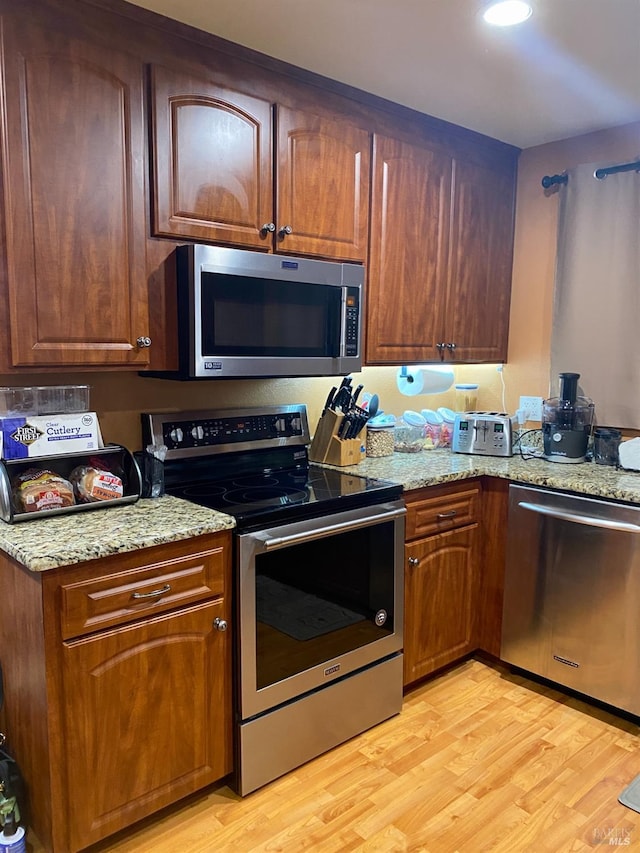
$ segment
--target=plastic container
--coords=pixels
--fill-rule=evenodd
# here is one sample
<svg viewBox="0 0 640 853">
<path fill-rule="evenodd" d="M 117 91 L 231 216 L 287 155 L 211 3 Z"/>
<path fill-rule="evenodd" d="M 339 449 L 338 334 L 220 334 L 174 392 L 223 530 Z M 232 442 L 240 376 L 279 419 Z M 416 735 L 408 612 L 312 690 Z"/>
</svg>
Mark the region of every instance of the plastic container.
<svg viewBox="0 0 640 853">
<path fill-rule="evenodd" d="M 35 387 L 0 387 L 0 417 L 8 417 L 32 415 L 37 414 L 37 391 Z"/>
<path fill-rule="evenodd" d="M 437 411 L 443 419 L 442 430 L 442 446 L 447 447 L 451 445 L 456 415 L 452 410 L 445 407 L 440 407 Z"/>
<path fill-rule="evenodd" d="M 614 466 L 618 464 L 618 451 L 621 439 L 621 431 L 617 429 L 599 427 L 594 430 L 593 451 L 593 457 L 596 464 Z"/>
<path fill-rule="evenodd" d="M 394 451 L 398 452 L 413 453 L 423 451 L 425 444 L 425 437 L 426 419 L 420 414 L 410 410 L 406 410 L 394 430 Z"/>
<path fill-rule="evenodd" d="M 477 410 L 477 404 L 478 384 L 474 383 L 460 383 L 455 385 L 455 406 L 457 412 L 472 412 Z"/>
<path fill-rule="evenodd" d="M 394 426 L 380 427 L 371 427 L 367 426 L 366 437 L 366 456 L 373 458 L 387 457 L 393 454 L 395 445 L 394 432 Z"/>
<path fill-rule="evenodd" d="M 423 409 L 421 413 L 426 420 L 425 433 L 425 443 L 424 445 L 426 450 L 435 449 L 442 445 L 443 441 L 443 425 L 444 421 L 441 415 L 436 411 L 428 409 Z"/>
<path fill-rule="evenodd" d="M 52 386 L 39 386 L 35 389 L 37 398 L 37 414 L 41 415 L 56 414 L 80 413 L 89 411 L 90 385 L 54 385 Z"/>
<path fill-rule="evenodd" d="M 0 853 L 26 853 L 26 842 L 25 831 L 22 826 L 16 826 L 14 820 L 7 820 L 3 830 L 0 834 Z"/>
</svg>

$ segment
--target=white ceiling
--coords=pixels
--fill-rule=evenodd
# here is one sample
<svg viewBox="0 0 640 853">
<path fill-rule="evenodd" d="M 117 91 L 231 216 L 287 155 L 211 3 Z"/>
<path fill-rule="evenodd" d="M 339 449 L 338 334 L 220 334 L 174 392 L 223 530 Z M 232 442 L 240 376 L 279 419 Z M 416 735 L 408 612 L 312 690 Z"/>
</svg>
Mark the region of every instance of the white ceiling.
<svg viewBox="0 0 640 853">
<path fill-rule="evenodd" d="M 640 0 L 530 0 L 535 10 L 527 23 L 511 28 L 490 28 L 482 21 L 483 0 L 252 0 L 135 0 L 135 4 L 323 75 L 524 148 L 575 135 L 640 120 Z"/>
</svg>

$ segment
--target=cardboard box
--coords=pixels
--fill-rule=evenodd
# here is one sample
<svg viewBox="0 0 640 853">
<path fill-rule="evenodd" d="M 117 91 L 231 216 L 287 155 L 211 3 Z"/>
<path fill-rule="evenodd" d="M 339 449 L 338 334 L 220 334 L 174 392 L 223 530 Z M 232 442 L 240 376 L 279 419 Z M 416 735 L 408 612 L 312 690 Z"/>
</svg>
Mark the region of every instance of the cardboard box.
<svg viewBox="0 0 640 853">
<path fill-rule="evenodd" d="M 95 450 L 104 446 L 96 413 L 92 412 L 74 414 L 61 414 L 42 416 L 0 417 L 0 458 L 7 460 L 57 455 Z"/>
</svg>

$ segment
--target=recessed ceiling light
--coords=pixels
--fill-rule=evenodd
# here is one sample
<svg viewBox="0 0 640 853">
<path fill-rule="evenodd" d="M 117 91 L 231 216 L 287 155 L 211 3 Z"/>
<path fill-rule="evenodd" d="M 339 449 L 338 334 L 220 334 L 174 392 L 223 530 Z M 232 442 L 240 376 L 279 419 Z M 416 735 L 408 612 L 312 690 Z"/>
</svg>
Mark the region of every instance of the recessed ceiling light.
<svg viewBox="0 0 640 853">
<path fill-rule="evenodd" d="M 483 13 L 483 18 L 487 23 L 498 26 L 511 26 L 521 23 L 529 18 L 532 13 L 531 5 L 523 0 L 501 0 L 490 5 Z"/>
</svg>

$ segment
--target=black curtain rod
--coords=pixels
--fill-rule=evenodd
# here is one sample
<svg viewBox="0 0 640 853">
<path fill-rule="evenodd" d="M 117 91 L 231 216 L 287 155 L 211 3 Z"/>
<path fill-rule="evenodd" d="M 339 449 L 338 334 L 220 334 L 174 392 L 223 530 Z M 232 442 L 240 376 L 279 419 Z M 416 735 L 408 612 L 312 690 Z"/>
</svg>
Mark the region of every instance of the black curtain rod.
<svg viewBox="0 0 640 853">
<path fill-rule="evenodd" d="M 605 179 L 607 175 L 624 172 L 633 171 L 640 172 L 640 160 L 634 162 L 601 168 L 594 171 L 594 177 L 599 180 Z M 565 173 L 548 176 L 544 176 L 541 181 L 543 188 L 547 189 L 555 185 L 568 183 L 568 175 Z"/>
<path fill-rule="evenodd" d="M 605 179 L 607 175 L 630 171 L 640 171 L 640 160 L 635 162 L 597 169 L 594 173 L 594 177 L 599 180 Z"/>
</svg>

